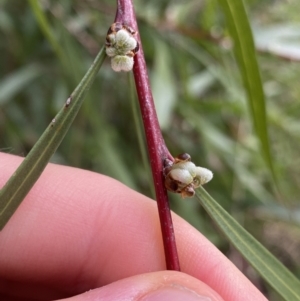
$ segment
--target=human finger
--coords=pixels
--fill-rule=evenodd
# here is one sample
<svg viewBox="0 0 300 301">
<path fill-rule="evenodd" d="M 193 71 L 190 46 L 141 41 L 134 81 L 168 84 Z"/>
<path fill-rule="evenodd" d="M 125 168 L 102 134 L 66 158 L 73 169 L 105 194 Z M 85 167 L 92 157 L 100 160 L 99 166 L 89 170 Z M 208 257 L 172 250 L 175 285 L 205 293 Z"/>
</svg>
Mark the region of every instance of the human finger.
<svg viewBox="0 0 300 301">
<path fill-rule="evenodd" d="M 108 177 L 79 169 L 50 164 L 20 206 L 0 235 L 0 277 L 6 280 L 7 290 L 17 285 L 21 291 L 36 295 L 37 287 L 41 296 L 47 295 L 53 299 L 78 294 L 86 290 L 105 285 L 121 279 L 140 274 L 165 269 L 162 241 L 155 202 Z M 266 300 L 224 255 L 220 252 L 200 233 L 179 217 L 174 215 L 174 224 L 181 266 L 183 271 L 203 281 L 215 290 L 226 300 Z M 9 155 L 1 154 L 0 159 L 2 185 L 21 162 L 21 158 Z"/>
</svg>

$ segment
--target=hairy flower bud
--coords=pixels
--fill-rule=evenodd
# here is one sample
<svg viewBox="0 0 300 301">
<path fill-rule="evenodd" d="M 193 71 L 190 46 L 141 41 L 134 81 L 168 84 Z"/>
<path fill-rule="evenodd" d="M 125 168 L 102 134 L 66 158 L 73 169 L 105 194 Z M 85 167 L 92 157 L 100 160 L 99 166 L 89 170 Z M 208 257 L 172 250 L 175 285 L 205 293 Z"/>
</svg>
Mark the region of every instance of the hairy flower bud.
<svg viewBox="0 0 300 301">
<path fill-rule="evenodd" d="M 165 185 L 168 190 L 176 193 L 180 193 L 183 198 L 188 197 L 192 197 L 195 193 L 194 189 L 208 182 L 212 179 L 213 175 L 211 171 L 205 168 L 201 167 L 197 167 L 194 163 L 190 161 L 191 157 L 187 154 L 181 154 L 175 158 L 175 161 L 165 160 L 164 174 L 165 178 Z"/>
<path fill-rule="evenodd" d="M 133 60 L 134 55 L 138 52 L 139 48 L 138 42 L 133 36 L 136 32 L 128 26 L 122 24 L 117 22 L 113 24 L 108 31 L 106 38 L 106 53 L 111 59 L 111 65 L 113 70 L 118 72 L 121 71 L 128 71 L 132 70 L 134 61 Z"/>
</svg>

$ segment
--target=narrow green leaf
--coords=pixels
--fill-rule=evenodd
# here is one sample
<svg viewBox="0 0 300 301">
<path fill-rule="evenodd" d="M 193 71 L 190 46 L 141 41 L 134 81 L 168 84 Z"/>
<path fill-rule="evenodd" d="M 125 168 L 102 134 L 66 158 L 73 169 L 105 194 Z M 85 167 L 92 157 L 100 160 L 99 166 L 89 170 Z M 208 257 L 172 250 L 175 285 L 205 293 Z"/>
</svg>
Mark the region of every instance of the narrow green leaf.
<svg viewBox="0 0 300 301">
<path fill-rule="evenodd" d="M 69 105 L 66 103 L 53 120 L 16 171 L 5 185 L 0 192 L 0 230 L 2 229 L 35 183 L 44 169 L 51 157 L 57 149 L 72 123 L 78 112 L 83 102 L 85 96 L 96 76 L 105 58 L 105 51 L 103 47 L 98 54 L 93 63 L 79 84 L 73 92 L 68 100 L 71 101 Z"/>
<path fill-rule="evenodd" d="M 274 181 L 276 177 L 273 166 L 267 129 L 266 111 L 264 94 L 258 65 L 256 57 L 256 53 L 251 29 L 244 5 L 242 0 L 219 0 L 223 8 L 227 21 L 230 34 L 233 40 L 234 51 L 248 96 L 248 101 L 252 117 L 253 126 L 260 142 L 263 156 L 272 174 Z"/>
<path fill-rule="evenodd" d="M 211 217 L 223 233 L 228 239 L 239 251 L 244 257 L 258 272 L 286 301 L 294 300 L 295 301 L 300 300 L 300 281 L 280 262 L 266 249 L 250 234 L 231 216 L 207 193 L 203 187 L 200 187 L 196 192 L 201 204 Z"/>
</svg>

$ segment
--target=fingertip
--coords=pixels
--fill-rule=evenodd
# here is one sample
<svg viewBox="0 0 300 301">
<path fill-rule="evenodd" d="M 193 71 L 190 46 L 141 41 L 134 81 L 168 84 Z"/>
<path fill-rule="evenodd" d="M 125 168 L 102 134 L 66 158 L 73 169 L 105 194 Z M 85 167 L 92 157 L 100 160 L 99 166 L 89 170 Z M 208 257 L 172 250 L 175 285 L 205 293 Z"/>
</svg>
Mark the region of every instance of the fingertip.
<svg viewBox="0 0 300 301">
<path fill-rule="evenodd" d="M 214 291 L 204 283 L 184 273 L 171 271 L 160 271 L 131 277 L 115 282 L 104 287 L 95 289 L 68 299 L 68 301 L 103 300 L 141 301 L 155 301 L 168 300 L 177 301 L 181 300 L 190 301 L 223 301 L 223 299 Z"/>
</svg>

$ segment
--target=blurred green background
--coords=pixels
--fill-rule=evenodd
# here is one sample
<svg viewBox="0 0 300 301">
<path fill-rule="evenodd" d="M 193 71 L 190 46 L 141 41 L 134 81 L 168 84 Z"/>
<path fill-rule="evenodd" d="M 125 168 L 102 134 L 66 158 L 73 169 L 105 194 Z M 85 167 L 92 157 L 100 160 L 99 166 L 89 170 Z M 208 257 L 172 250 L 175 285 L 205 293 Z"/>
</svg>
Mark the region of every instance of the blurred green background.
<svg viewBox="0 0 300 301">
<path fill-rule="evenodd" d="M 258 58 L 266 100 L 268 124 L 273 161 L 278 178 L 280 191 L 275 190 L 270 173 L 260 153 L 259 144 L 253 130 L 241 76 L 232 52 L 232 43 L 228 35 L 224 15 L 217 0 L 177 1 L 157 1 L 135 0 L 135 5 L 139 27 L 160 122 L 167 145 L 174 156 L 183 152 L 189 153 L 196 164 L 211 169 L 214 173 L 214 180 L 205 187 L 216 200 L 294 273 L 300 277 L 300 212 L 299 199 L 300 193 L 299 124 L 300 102 L 300 34 L 299 1 L 249 0 L 245 3 L 255 38 Z M 28 2 L 0 0 L 0 151 L 25 156 L 29 151 L 81 79 L 105 41 L 106 32 L 114 19 L 116 6 L 115 1 L 84 0 L 38 1 L 50 24 L 42 30 Z M 129 74 L 112 72 L 108 59 L 104 65 L 69 133 L 53 157 L 52 162 L 78 167 L 102 173 L 114 177 L 134 189 L 152 197 L 153 189 L 149 167 L 143 158 L 146 151 L 138 137 L 143 131 L 134 88 Z M 254 271 L 219 233 L 204 211 L 195 200 L 183 200 L 177 195 L 170 195 L 173 210 L 186 219 L 207 237 L 233 261 L 270 300 L 281 300 L 257 275 Z M 51 31 L 55 38 L 54 43 L 46 37 L 45 30 Z"/>
</svg>

